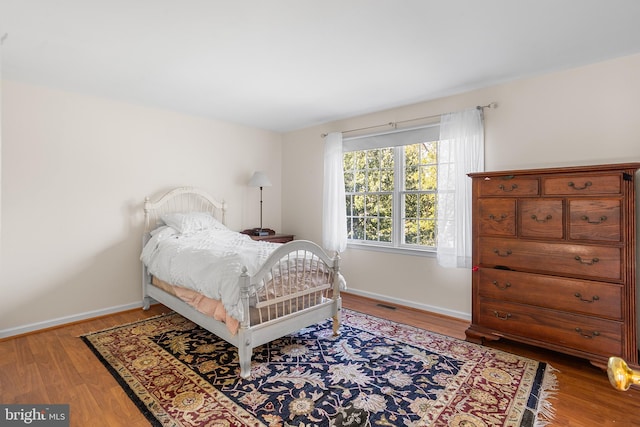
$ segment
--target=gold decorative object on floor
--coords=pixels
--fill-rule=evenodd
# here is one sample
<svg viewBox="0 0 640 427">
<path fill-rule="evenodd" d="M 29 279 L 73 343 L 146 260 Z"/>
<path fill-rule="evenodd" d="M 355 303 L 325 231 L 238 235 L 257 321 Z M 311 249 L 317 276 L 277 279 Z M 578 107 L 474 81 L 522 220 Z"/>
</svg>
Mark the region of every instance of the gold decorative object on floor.
<svg viewBox="0 0 640 427">
<path fill-rule="evenodd" d="M 635 371 L 630 368 L 624 360 L 618 357 L 610 357 L 608 361 L 607 373 L 609 380 L 613 387 L 619 390 L 625 391 L 629 389 L 631 385 L 640 385 L 640 371 Z"/>
</svg>

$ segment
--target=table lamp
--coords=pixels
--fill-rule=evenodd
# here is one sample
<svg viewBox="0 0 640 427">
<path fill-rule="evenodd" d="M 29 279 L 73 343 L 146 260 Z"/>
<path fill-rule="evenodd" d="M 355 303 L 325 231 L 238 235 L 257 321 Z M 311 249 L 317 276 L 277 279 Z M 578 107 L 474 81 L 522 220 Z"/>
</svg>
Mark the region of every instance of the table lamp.
<svg viewBox="0 0 640 427">
<path fill-rule="evenodd" d="M 263 229 L 263 187 L 268 187 L 272 185 L 268 177 L 264 171 L 256 171 L 251 178 L 248 185 L 252 187 L 260 187 L 260 227 L 254 230 L 253 234 L 259 236 L 268 235 L 269 231 Z"/>
</svg>

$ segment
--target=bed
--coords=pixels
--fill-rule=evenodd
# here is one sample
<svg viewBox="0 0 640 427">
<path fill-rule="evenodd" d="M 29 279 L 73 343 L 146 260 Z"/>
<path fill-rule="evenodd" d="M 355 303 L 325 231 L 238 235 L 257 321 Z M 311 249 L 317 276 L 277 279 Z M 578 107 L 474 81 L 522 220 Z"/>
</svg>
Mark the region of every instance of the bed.
<svg viewBox="0 0 640 427">
<path fill-rule="evenodd" d="M 143 309 L 147 309 L 154 300 L 164 305 L 237 347 L 241 378 L 250 378 L 252 350 L 256 347 L 329 318 L 333 318 L 333 335 L 339 333 L 341 304 L 340 291 L 345 282 L 339 271 L 339 256 L 330 257 L 316 243 L 300 239 L 284 244 L 255 241 L 249 236 L 229 230 L 225 225 L 226 203 L 216 200 L 204 191 L 193 187 L 179 187 L 168 192 L 154 201 L 146 198 L 144 204 L 145 226 L 141 259 L 143 268 L 142 277 Z"/>
</svg>

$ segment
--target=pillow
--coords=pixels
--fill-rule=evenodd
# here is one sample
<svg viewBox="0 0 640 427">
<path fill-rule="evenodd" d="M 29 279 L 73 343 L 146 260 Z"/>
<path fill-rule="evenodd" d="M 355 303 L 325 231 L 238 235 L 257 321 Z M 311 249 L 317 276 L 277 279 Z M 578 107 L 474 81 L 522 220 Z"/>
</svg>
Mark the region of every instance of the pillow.
<svg viewBox="0 0 640 427">
<path fill-rule="evenodd" d="M 170 213 L 161 215 L 162 221 L 167 225 L 173 228 L 181 234 L 196 232 L 206 229 L 225 229 L 227 228 L 210 214 L 205 212 L 193 212 L 189 213 Z"/>
</svg>

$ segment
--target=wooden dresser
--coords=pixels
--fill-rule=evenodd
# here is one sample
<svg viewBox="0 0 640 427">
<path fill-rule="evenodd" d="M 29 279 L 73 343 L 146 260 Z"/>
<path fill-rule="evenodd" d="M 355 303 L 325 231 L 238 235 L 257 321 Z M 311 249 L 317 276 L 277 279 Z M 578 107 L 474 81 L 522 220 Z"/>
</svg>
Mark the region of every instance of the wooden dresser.
<svg viewBox="0 0 640 427">
<path fill-rule="evenodd" d="M 638 367 L 638 342 L 636 334 L 636 245 L 635 178 L 640 163 L 476 173 L 469 175 L 473 182 L 473 236 L 472 323 L 466 332 L 467 340 L 480 343 L 485 339 L 498 339 L 502 337 L 586 358 L 595 366 L 605 367 L 609 356 L 619 356 Z"/>
</svg>

